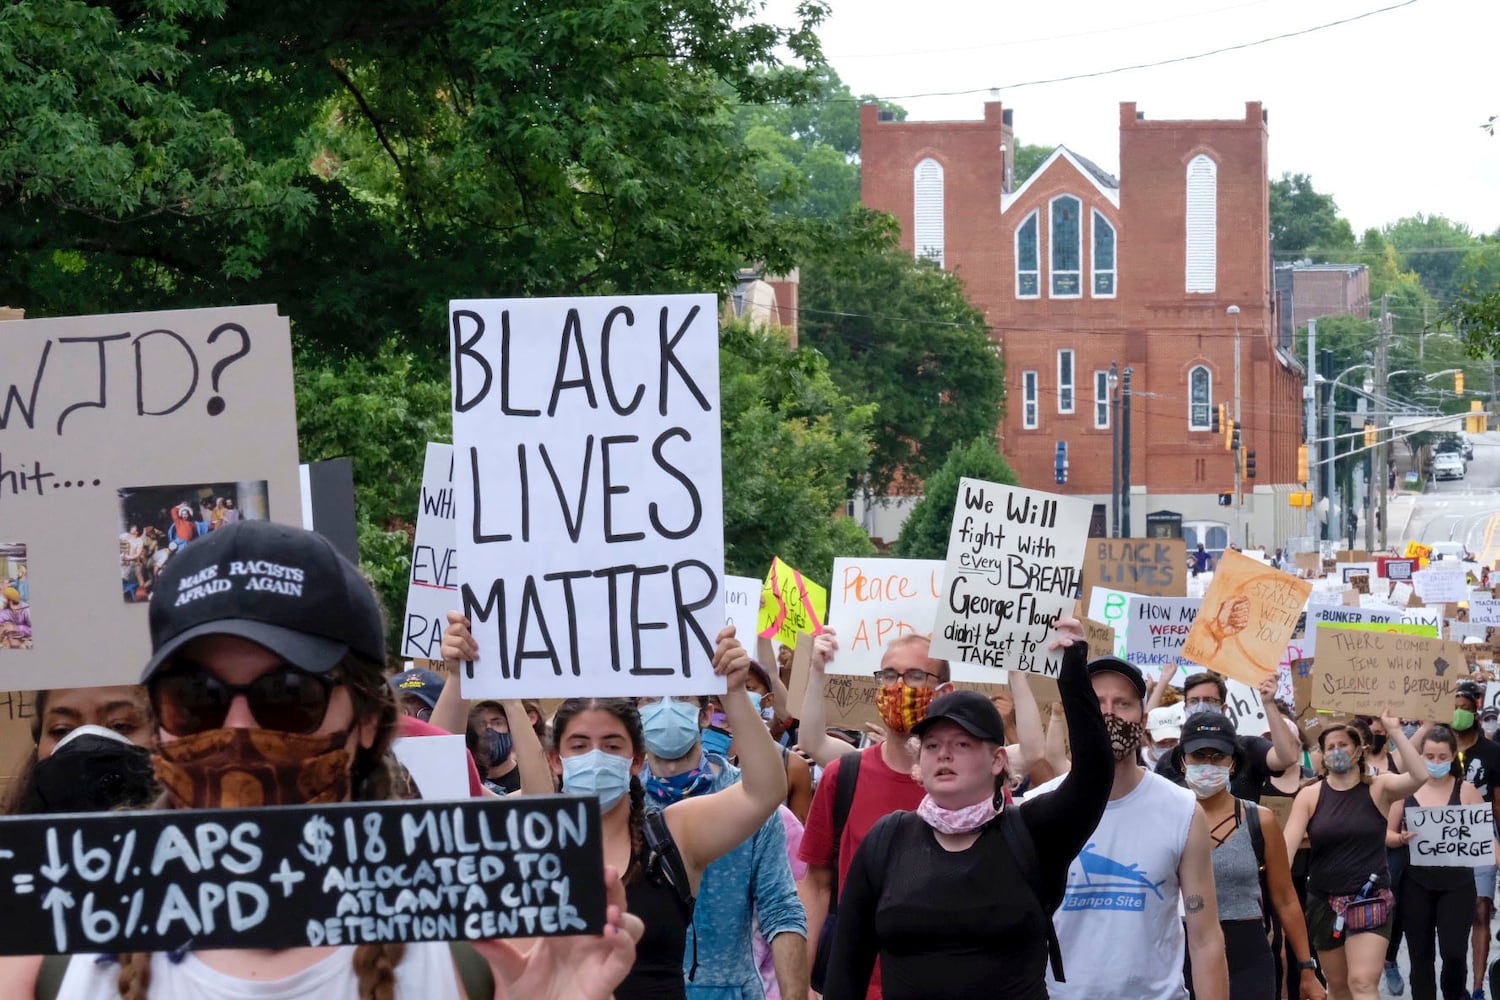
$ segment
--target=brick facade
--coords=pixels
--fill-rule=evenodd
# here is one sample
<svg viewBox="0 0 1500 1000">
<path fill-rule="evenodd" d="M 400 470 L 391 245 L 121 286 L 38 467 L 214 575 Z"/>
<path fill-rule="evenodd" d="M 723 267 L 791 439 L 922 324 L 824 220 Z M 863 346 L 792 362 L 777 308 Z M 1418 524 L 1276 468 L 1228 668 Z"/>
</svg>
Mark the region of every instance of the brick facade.
<svg viewBox="0 0 1500 1000">
<path fill-rule="evenodd" d="M 1112 425 L 1121 414 L 1096 412 L 1095 373 L 1133 368 L 1131 481 L 1149 497 L 1133 502 L 1133 534 L 1144 534 L 1144 513 L 1167 506 L 1189 518 L 1229 520 L 1215 496 L 1234 487 L 1233 462 L 1221 436 L 1190 426 L 1192 372 L 1206 369 L 1212 404 L 1235 401 L 1235 319 L 1241 342 L 1241 409 L 1245 443 L 1256 451 L 1258 479 L 1245 485 L 1247 507 L 1262 501 L 1262 517 L 1246 514 L 1250 544 L 1279 545 L 1284 535 L 1275 496 L 1255 497 L 1252 488 L 1293 482 L 1302 430 L 1301 368 L 1277 342 L 1268 238 L 1267 125 L 1259 103 L 1247 103 L 1242 120 L 1148 121 L 1129 102 L 1120 106 L 1120 181 L 1063 147 L 1015 191 L 1006 185 L 1014 142 L 1007 113 L 993 101 L 978 122 L 881 122 L 873 105 L 862 109 L 863 200 L 901 223 L 904 245 L 914 248 L 918 167 L 929 157 L 942 165 L 943 265 L 962 277 L 972 301 L 986 314 L 1007 363 L 1007 410 L 998 427 L 1003 450 L 1026 486 L 1108 499 L 1112 484 Z M 1018 238 L 1035 218 L 1036 272 L 1018 276 Z M 1189 172 L 1195 169 L 1213 172 L 1194 204 L 1211 207 L 1217 222 L 1189 209 Z M 1114 232 L 1114 272 L 1095 261 L 1095 229 Z M 1071 472 L 1066 486 L 1054 484 L 1057 442 L 1067 441 Z M 1072 351 L 1072 406 L 1060 377 L 1060 351 Z M 1203 235 L 1193 258 L 1199 291 L 1189 292 L 1189 230 Z M 1029 411 L 1027 373 L 1035 373 L 1035 415 Z"/>
</svg>

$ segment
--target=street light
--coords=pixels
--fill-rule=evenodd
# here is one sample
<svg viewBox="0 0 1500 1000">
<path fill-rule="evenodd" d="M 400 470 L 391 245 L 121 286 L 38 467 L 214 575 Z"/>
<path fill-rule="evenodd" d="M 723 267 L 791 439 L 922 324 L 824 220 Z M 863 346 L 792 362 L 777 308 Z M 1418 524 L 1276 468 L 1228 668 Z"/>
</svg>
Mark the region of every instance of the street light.
<svg viewBox="0 0 1500 1000">
<path fill-rule="evenodd" d="M 1226 314 L 1232 318 L 1234 326 L 1234 422 L 1237 427 L 1241 426 L 1241 341 L 1238 320 L 1241 308 L 1233 304 L 1226 308 Z M 1242 545 L 1248 544 L 1248 539 L 1244 535 L 1243 518 L 1242 473 L 1240 453 L 1236 452 L 1234 460 L 1236 508 L 1236 536 Z"/>
</svg>

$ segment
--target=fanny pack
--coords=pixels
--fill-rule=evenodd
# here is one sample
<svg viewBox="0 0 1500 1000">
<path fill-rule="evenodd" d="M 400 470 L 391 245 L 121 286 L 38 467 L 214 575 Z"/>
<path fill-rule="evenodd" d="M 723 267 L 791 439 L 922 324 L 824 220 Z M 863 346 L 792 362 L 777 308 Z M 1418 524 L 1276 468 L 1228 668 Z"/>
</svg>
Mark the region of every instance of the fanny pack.
<svg viewBox="0 0 1500 1000">
<path fill-rule="evenodd" d="M 1328 897 L 1329 904 L 1336 914 L 1343 917 L 1343 930 L 1351 932 L 1369 930 L 1380 927 L 1388 921 L 1394 893 L 1388 888 L 1382 888 L 1371 896 L 1362 897 L 1358 894 L 1341 895 Z"/>
</svg>

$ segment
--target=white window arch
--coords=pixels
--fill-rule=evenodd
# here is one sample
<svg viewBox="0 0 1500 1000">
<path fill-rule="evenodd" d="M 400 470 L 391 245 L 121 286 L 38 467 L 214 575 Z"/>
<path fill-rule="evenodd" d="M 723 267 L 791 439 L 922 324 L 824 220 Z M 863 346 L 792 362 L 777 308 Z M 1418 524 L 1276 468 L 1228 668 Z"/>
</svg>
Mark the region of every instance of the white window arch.
<svg viewBox="0 0 1500 1000">
<path fill-rule="evenodd" d="M 1212 293 L 1216 291 L 1217 211 L 1217 164 L 1208 155 L 1200 154 L 1192 159 L 1188 165 L 1186 180 L 1186 293 Z"/>
<path fill-rule="evenodd" d="M 935 158 L 927 157 L 917 164 L 914 173 L 914 243 L 915 255 L 920 258 L 925 257 L 937 263 L 940 267 L 944 266 L 944 171 L 942 166 Z"/>
<path fill-rule="evenodd" d="M 1211 429 L 1212 396 L 1212 377 L 1209 368 L 1203 365 L 1197 365 L 1189 371 L 1189 431 L 1207 431 Z"/>
<path fill-rule="evenodd" d="M 1073 195 L 1060 195 L 1050 201 L 1049 233 L 1051 296 L 1057 298 L 1076 298 L 1082 296 L 1082 224 L 1081 201 Z"/>
<path fill-rule="evenodd" d="M 1039 211 L 1033 210 L 1017 228 L 1015 235 L 1016 291 L 1017 298 L 1035 298 L 1040 296 L 1040 267 L 1038 231 L 1039 227 Z"/>
<path fill-rule="evenodd" d="M 1092 285 L 1094 297 L 1111 298 L 1116 296 L 1116 232 L 1114 227 L 1096 208 L 1092 213 Z"/>
</svg>

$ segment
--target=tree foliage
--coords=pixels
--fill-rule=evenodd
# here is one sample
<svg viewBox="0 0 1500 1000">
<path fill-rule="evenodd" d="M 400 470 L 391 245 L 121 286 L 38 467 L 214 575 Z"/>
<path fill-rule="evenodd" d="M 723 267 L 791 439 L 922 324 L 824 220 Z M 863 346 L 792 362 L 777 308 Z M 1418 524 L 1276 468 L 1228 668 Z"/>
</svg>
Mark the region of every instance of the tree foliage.
<svg viewBox="0 0 1500 1000">
<path fill-rule="evenodd" d="M 1315 191 L 1309 175 L 1284 173 L 1281 178 L 1269 183 L 1269 209 L 1273 251 L 1278 259 L 1284 262 L 1303 258 L 1325 261 L 1351 250 L 1355 243 L 1352 226 L 1339 215 L 1333 196 Z"/>
<path fill-rule="evenodd" d="M 1018 143 L 1013 157 L 1012 178 L 1013 189 L 1020 188 L 1055 150 L 1051 147 Z"/>
<path fill-rule="evenodd" d="M 1416 272 L 1428 293 L 1440 302 L 1449 303 L 1457 295 L 1461 281 L 1461 271 L 1465 253 L 1477 243 L 1466 225 L 1454 222 L 1440 215 L 1419 215 L 1399 219 L 1383 228 L 1384 237 L 1400 253 L 1407 268 Z"/>
<path fill-rule="evenodd" d="M 903 526 L 894 548 L 894 555 L 905 558 L 945 559 L 961 480 L 966 477 L 1010 485 L 1019 485 L 1018 479 L 1000 452 L 992 435 L 982 435 L 951 449 L 939 470 L 927 480 L 925 493 Z"/>
</svg>

